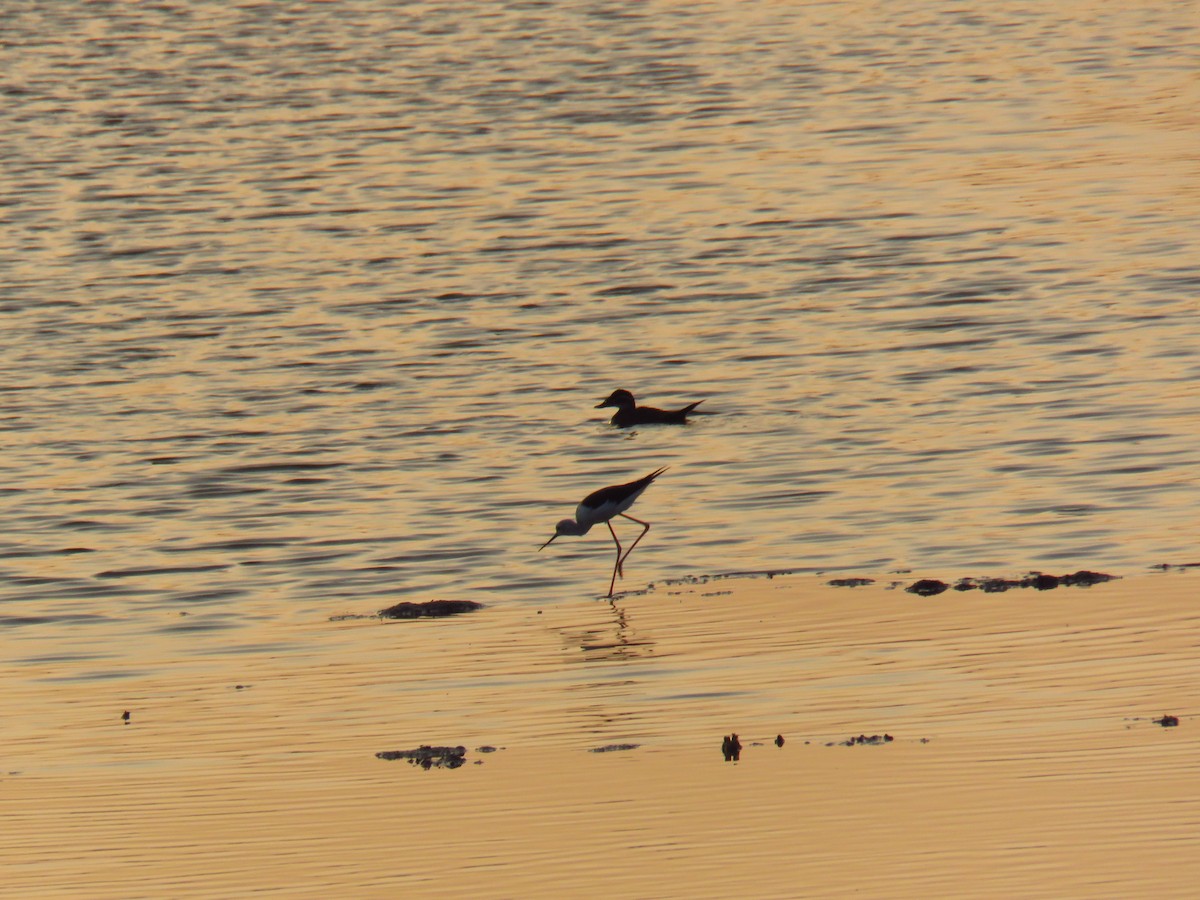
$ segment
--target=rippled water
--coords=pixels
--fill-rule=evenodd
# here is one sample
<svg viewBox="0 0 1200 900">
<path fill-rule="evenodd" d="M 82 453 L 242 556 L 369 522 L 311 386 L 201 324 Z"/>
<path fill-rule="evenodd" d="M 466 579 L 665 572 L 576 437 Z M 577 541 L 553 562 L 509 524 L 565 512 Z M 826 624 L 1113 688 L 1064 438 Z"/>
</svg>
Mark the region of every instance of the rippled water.
<svg viewBox="0 0 1200 900">
<path fill-rule="evenodd" d="M 370 612 L 402 598 L 450 597 L 537 604 L 604 592 L 612 559 L 606 529 L 535 551 L 587 491 L 671 466 L 632 511 L 655 525 L 627 566 L 627 588 L 673 576 L 771 568 L 872 570 L 941 567 L 945 577 L 1097 565 L 1117 572 L 1194 559 L 1200 328 L 1196 110 L 1200 31 L 1192 3 L 792 4 L 645 3 L 311 4 L 164 2 L 151 5 L 25 4 L 6 22 L 3 124 L 3 463 L 2 623 L 61 628 L 80 639 L 145 632 L 144 610 L 202 613 L 168 628 L 227 633 L 252 618 Z M 613 430 L 595 404 L 618 386 L 662 407 L 705 399 L 690 427 Z"/>
</svg>

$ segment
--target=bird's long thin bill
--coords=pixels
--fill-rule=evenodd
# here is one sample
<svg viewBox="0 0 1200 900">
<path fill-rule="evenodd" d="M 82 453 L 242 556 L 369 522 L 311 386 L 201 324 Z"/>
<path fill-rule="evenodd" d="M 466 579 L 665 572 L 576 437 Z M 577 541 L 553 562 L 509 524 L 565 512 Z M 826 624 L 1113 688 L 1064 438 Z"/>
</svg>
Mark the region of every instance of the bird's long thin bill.
<svg viewBox="0 0 1200 900">
<path fill-rule="evenodd" d="M 555 533 L 551 538 L 538 548 L 539 552 L 555 540 L 559 535 Z"/>
</svg>

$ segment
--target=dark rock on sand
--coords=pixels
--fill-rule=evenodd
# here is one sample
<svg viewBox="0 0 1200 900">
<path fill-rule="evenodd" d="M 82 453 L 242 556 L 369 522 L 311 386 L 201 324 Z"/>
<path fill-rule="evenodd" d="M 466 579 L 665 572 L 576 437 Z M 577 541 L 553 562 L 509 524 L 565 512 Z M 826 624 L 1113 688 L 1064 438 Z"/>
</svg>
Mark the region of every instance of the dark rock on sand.
<svg viewBox="0 0 1200 900">
<path fill-rule="evenodd" d="M 949 586 L 944 582 L 933 579 L 922 579 L 909 586 L 906 590 L 907 592 L 917 594 L 921 596 L 931 596 L 939 594 L 947 590 Z"/>
<path fill-rule="evenodd" d="M 483 605 L 474 601 L 458 600 L 434 600 L 421 603 L 403 602 L 379 611 L 378 615 L 383 618 L 402 619 L 412 619 L 426 617 L 445 617 L 473 611 L 480 609 Z"/>
<path fill-rule="evenodd" d="M 1061 586 L 1087 586 L 1113 580 L 1118 576 L 1082 570 L 1076 573 L 1060 576 L 1056 576 L 1038 572 L 1034 572 L 1020 579 L 990 578 L 979 579 L 961 578 L 954 586 L 956 591 L 980 590 L 986 593 L 998 593 L 1017 588 L 1031 588 L 1042 591 L 1054 589 Z"/>
<path fill-rule="evenodd" d="M 723 737 L 722 750 L 726 762 L 740 760 L 740 753 L 742 749 L 742 745 L 737 734 L 733 733 Z"/>
<path fill-rule="evenodd" d="M 889 734 L 866 736 L 861 734 L 856 737 L 851 737 L 841 743 L 844 746 L 867 745 L 880 745 L 891 742 L 895 739 Z"/>
<path fill-rule="evenodd" d="M 1117 576 L 1084 570 L 1081 570 L 1073 574 L 1061 576 L 1059 580 L 1063 585 L 1070 586 L 1088 586 L 1117 579 Z"/>
<path fill-rule="evenodd" d="M 413 765 L 417 765 L 427 770 L 434 767 L 440 767 L 453 769 L 462 766 L 465 762 L 466 748 L 462 746 L 452 747 L 423 745 L 415 750 L 382 751 L 375 754 L 377 758 L 386 760 L 405 759 Z"/>
<path fill-rule="evenodd" d="M 993 578 L 987 578 L 976 581 L 970 578 L 962 578 L 955 586 L 955 590 L 964 591 L 977 589 L 987 593 L 997 593 L 1004 592 L 1012 588 L 1021 587 L 1021 582 L 1013 579 Z"/>
</svg>

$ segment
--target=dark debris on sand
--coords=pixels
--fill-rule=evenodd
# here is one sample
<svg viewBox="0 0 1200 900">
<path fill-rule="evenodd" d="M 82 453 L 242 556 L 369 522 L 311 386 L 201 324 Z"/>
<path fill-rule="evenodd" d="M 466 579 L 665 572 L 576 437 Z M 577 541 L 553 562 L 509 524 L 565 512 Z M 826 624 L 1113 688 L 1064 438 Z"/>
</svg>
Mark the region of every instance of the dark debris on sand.
<svg viewBox="0 0 1200 900">
<path fill-rule="evenodd" d="M 844 741 L 840 742 L 840 746 L 871 745 L 880 745 L 893 742 L 894 738 L 889 734 L 867 736 L 861 734 L 855 737 L 853 736 Z"/>
<path fill-rule="evenodd" d="M 1175 727 L 1179 725 L 1179 718 L 1173 715 L 1165 714 L 1160 718 L 1153 720 L 1153 722 L 1163 727 Z"/>
<path fill-rule="evenodd" d="M 417 749 L 411 750 L 382 751 L 375 754 L 377 758 L 385 760 L 406 759 L 413 765 L 419 766 L 426 770 L 436 767 L 454 769 L 465 764 L 466 747 L 462 746 L 455 747 L 423 745 Z"/>
<path fill-rule="evenodd" d="M 484 605 L 473 601 L 461 600 L 434 600 L 421 603 L 403 602 L 379 611 L 378 615 L 383 618 L 398 619 L 413 619 L 427 617 L 444 617 L 456 615 L 481 609 Z"/>
<path fill-rule="evenodd" d="M 953 586 L 954 590 L 962 592 L 978 589 L 986 593 L 997 593 L 1019 588 L 1031 588 L 1042 591 L 1069 586 L 1089 586 L 1113 580 L 1118 576 L 1085 570 L 1081 570 L 1074 573 L 1058 576 L 1037 572 L 1031 573 L 1020 579 L 988 578 L 980 579 L 962 578 Z M 931 596 L 939 594 L 950 588 L 950 584 L 934 579 L 922 579 L 905 588 L 907 592 L 925 596 Z"/>
<path fill-rule="evenodd" d="M 921 596 L 933 596 L 941 593 L 948 589 L 949 585 L 944 582 L 933 579 L 922 579 L 909 586 L 906 591 L 910 593 L 917 594 Z"/>
<path fill-rule="evenodd" d="M 738 761 L 743 748 L 738 736 L 735 732 L 723 737 L 722 748 L 722 752 L 726 761 Z"/>
<path fill-rule="evenodd" d="M 863 577 L 850 577 L 848 578 L 839 578 L 830 580 L 827 584 L 830 586 L 843 587 L 856 587 L 869 585 L 874 583 L 874 579 Z"/>
</svg>

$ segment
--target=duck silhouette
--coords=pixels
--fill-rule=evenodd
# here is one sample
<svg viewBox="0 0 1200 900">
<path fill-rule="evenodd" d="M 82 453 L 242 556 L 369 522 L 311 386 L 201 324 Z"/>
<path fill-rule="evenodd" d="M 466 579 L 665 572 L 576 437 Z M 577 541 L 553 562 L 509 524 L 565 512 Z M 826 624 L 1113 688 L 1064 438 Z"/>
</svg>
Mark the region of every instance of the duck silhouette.
<svg viewBox="0 0 1200 900">
<path fill-rule="evenodd" d="M 638 425 L 659 424 L 687 424 L 687 417 L 702 401 L 697 401 L 677 410 L 665 410 L 644 406 L 637 406 L 633 394 L 627 390 L 617 389 L 607 399 L 596 405 L 597 409 L 607 407 L 617 407 L 617 411 L 610 420 L 612 425 L 622 428 Z"/>
</svg>

